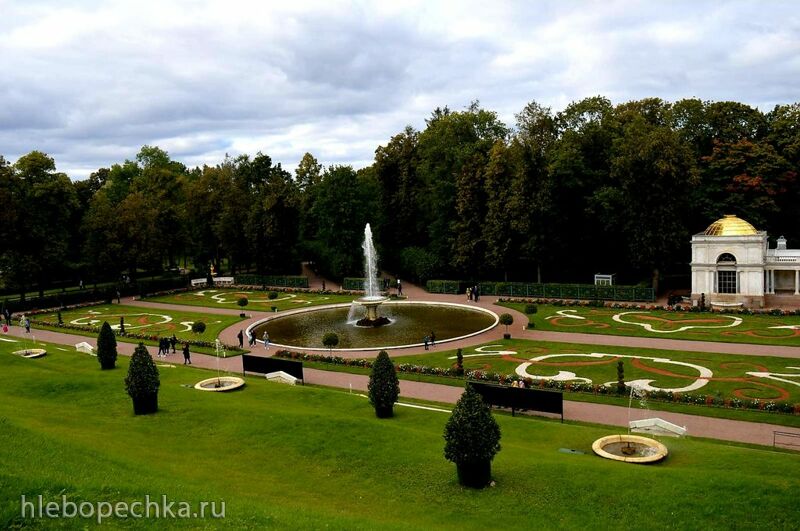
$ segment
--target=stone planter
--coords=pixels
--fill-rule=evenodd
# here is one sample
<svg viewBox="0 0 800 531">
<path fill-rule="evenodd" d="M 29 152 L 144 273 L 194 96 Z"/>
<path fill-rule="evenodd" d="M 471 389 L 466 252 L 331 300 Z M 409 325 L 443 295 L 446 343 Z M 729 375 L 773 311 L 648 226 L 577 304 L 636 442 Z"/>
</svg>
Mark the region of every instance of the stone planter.
<svg viewBox="0 0 800 531">
<path fill-rule="evenodd" d="M 152 393 L 152 394 L 135 397 L 133 399 L 134 415 L 140 415 L 149 414 L 157 412 L 158 408 L 158 393 Z"/>
<path fill-rule="evenodd" d="M 511 339 L 511 334 L 509 333 L 504 333 L 503 336 L 504 339 Z"/>
<path fill-rule="evenodd" d="M 246 318 L 246 314 L 243 312 L 239 314 L 240 316 L 240 318 Z"/>
<path fill-rule="evenodd" d="M 457 472 L 459 483 L 464 486 L 472 488 L 484 488 L 490 483 L 491 477 L 491 460 L 480 461 L 482 462 L 457 463 Z"/>
<path fill-rule="evenodd" d="M 393 417 L 393 406 L 383 407 L 379 407 L 375 407 L 376 416 L 379 418 L 388 418 Z"/>
</svg>

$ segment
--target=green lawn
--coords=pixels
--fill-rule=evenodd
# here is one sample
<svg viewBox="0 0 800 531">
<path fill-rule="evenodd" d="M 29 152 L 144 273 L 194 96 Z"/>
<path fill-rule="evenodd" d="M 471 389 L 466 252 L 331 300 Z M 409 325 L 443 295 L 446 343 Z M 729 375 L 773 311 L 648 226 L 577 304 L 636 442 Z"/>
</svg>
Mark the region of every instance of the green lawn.
<svg viewBox="0 0 800 531">
<path fill-rule="evenodd" d="M 116 330 L 120 328 L 120 317 L 124 317 L 125 331 L 128 333 L 145 334 L 154 338 L 161 336 L 168 337 L 175 334 L 177 338 L 207 341 L 214 341 L 222 330 L 240 321 L 240 317 L 231 315 L 208 314 L 112 304 L 113 305 L 98 305 L 62 311 L 62 319 L 65 326 L 90 327 L 100 327 L 105 320 Z M 35 316 L 36 320 L 45 321 L 54 325 L 58 322 L 56 313 Z M 191 324 L 202 320 L 206 325 L 206 330 L 199 334 L 191 331 Z"/>
<path fill-rule="evenodd" d="M 272 306 L 281 311 L 311 306 L 351 302 L 357 296 L 330 293 L 328 294 L 297 292 L 291 293 L 276 291 L 277 297 L 269 300 L 269 293 L 274 291 L 251 291 L 222 288 L 218 289 L 205 289 L 170 295 L 146 298 L 150 301 L 193 306 L 243 309 L 236 302 L 243 297 L 248 298 L 248 305 L 241 311 L 272 311 Z"/>
<path fill-rule="evenodd" d="M 680 339 L 792 346 L 800 346 L 800 316 L 745 315 L 712 313 L 670 312 L 661 310 L 647 311 L 642 310 L 538 305 L 538 313 L 528 316 L 537 330 Z M 499 303 L 524 313 L 526 304 L 518 303 Z M 694 327 L 684 330 L 679 330 L 684 327 Z M 623 322 L 613 320 L 615 316 Z"/>
<path fill-rule="evenodd" d="M 591 442 L 618 429 L 497 415 L 502 431 L 502 450 L 493 462 L 494 487 L 482 491 L 464 490 L 457 485 L 454 466 L 443 459 L 443 429 L 447 413 L 397 407 L 395 419 L 377 420 L 367 400 L 356 395 L 309 386 L 288 387 L 251 377 L 245 390 L 229 394 L 202 393 L 186 387 L 210 373 L 181 367 L 161 369 L 160 412 L 153 416 L 135 418 L 123 386 L 127 358 L 113 371 L 100 371 L 95 358 L 58 351 L 38 361 L 11 357 L 8 346 L 0 343 L 0 366 L 6 378 L 0 394 L 0 528 L 51 524 L 20 519 L 20 497 L 80 501 L 132 501 L 166 494 L 173 500 L 226 502 L 225 526 L 239 528 L 430 529 L 545 528 L 743 528 L 786 529 L 796 526 L 796 493 L 800 487 L 800 455 L 689 438 L 664 440 L 672 453 L 662 465 L 638 466 L 607 461 L 591 455 Z M 113 525 L 136 528 L 219 527 L 220 521 L 118 520 Z M 63 520 L 55 523 L 71 529 L 92 523 Z M 577 449 L 585 454 L 562 453 L 559 448 Z"/>
</svg>

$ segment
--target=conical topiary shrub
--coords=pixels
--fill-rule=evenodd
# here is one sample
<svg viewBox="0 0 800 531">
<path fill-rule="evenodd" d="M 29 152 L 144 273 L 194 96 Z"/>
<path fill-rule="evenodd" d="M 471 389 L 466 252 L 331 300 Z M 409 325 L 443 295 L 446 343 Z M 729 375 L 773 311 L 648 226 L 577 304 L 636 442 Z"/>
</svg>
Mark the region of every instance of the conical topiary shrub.
<svg viewBox="0 0 800 531">
<path fill-rule="evenodd" d="M 386 351 L 381 351 L 373 364 L 368 385 L 368 393 L 371 404 L 374 406 L 377 418 L 387 418 L 393 416 L 393 406 L 399 396 L 399 382 L 394 365 L 388 355 Z"/>
<path fill-rule="evenodd" d="M 459 483 L 465 486 L 476 488 L 483 488 L 489 484 L 491 477 L 491 461 L 500 449 L 500 429 L 489 408 L 483 401 L 480 395 L 472 387 L 468 385 L 455 407 L 445 427 L 444 437 L 446 442 L 444 450 L 445 459 L 456 463 Z"/>
<path fill-rule="evenodd" d="M 113 331 L 108 322 L 104 322 L 97 339 L 97 357 L 102 370 L 114 369 L 117 357 L 117 342 Z"/>
<path fill-rule="evenodd" d="M 131 359 L 127 376 L 125 380 L 126 390 L 133 400 L 134 413 L 137 415 L 155 413 L 158 409 L 158 390 L 160 385 L 158 369 L 144 345 L 141 342 L 135 350 Z"/>
</svg>

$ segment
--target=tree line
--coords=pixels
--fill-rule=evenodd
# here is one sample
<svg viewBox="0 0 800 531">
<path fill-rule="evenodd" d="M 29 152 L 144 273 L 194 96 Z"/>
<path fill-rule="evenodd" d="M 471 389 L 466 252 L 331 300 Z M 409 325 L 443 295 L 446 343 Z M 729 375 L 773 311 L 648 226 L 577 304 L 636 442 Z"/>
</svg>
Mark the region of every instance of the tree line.
<svg viewBox="0 0 800 531">
<path fill-rule="evenodd" d="M 365 223 L 371 222 L 383 267 L 412 280 L 440 278 L 589 282 L 595 272 L 617 273 L 629 283 L 654 282 L 668 274 L 688 275 L 691 236 L 724 214 L 734 213 L 772 234 L 796 241 L 800 235 L 800 188 L 796 179 L 800 160 L 800 104 L 779 105 L 767 113 L 738 102 L 711 102 L 689 99 L 672 102 L 651 98 L 614 105 L 602 96 L 575 101 L 558 113 L 533 101 L 524 106 L 511 127 L 476 102 L 461 111 L 435 108 L 420 131 L 408 126 L 376 149 L 374 163 L 360 170 L 344 165 L 324 166 L 307 152 L 292 175 L 264 153 L 227 157 L 217 165 L 189 168 L 156 146 L 144 146 L 134 159 L 96 170 L 87 180 L 71 181 L 48 155 L 35 150 L 11 164 L 0 155 L 0 223 L 4 231 L 0 270 L 6 287 L 45 289 L 54 279 L 101 279 L 192 264 L 203 275 L 209 263 L 234 273 L 246 270 L 266 274 L 297 273 L 300 260 L 312 260 L 330 278 L 362 274 L 360 246 Z"/>
</svg>

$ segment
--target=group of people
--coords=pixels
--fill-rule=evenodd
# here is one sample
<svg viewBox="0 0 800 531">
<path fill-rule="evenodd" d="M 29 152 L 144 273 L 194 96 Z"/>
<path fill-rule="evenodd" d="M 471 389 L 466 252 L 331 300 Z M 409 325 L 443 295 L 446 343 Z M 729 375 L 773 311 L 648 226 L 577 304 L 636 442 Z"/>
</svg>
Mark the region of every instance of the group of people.
<svg viewBox="0 0 800 531">
<path fill-rule="evenodd" d="M 177 337 L 173 334 L 171 338 L 163 337 L 165 338 L 159 338 L 159 344 L 158 357 L 166 357 L 169 353 L 170 346 L 172 350 L 172 353 L 176 353 Z"/>
<path fill-rule="evenodd" d="M 526 388 L 527 386 L 525 380 L 514 380 L 511 385 L 511 387 Z"/>
<path fill-rule="evenodd" d="M 173 333 L 172 337 L 166 338 L 168 337 L 159 338 L 159 348 L 157 357 L 162 358 L 166 358 L 170 353 L 170 347 L 173 354 L 176 353 L 176 348 L 178 340 L 176 336 Z M 182 348 L 182 352 L 184 359 L 184 365 L 191 365 L 190 351 L 188 342 L 184 342 Z"/>
<path fill-rule="evenodd" d="M 252 331 L 248 330 L 246 333 L 248 340 L 248 346 L 251 347 L 255 346 L 257 341 L 255 335 Z M 269 343 L 270 341 L 269 337 L 268 332 L 264 331 L 262 338 L 264 345 L 265 350 L 269 350 Z M 243 348 L 244 338 L 245 333 L 241 329 L 237 335 L 239 344 L 239 348 Z"/>
<path fill-rule="evenodd" d="M 432 330 L 429 335 L 427 335 L 423 338 L 424 346 L 425 350 L 429 350 L 429 344 L 430 346 L 431 347 L 435 347 L 435 341 L 436 337 L 434 332 Z"/>
<path fill-rule="evenodd" d="M 480 293 L 480 285 L 478 284 L 473 285 L 475 286 L 471 286 L 466 289 L 467 297 L 468 301 L 472 301 L 477 302 L 479 301 Z"/>
</svg>

